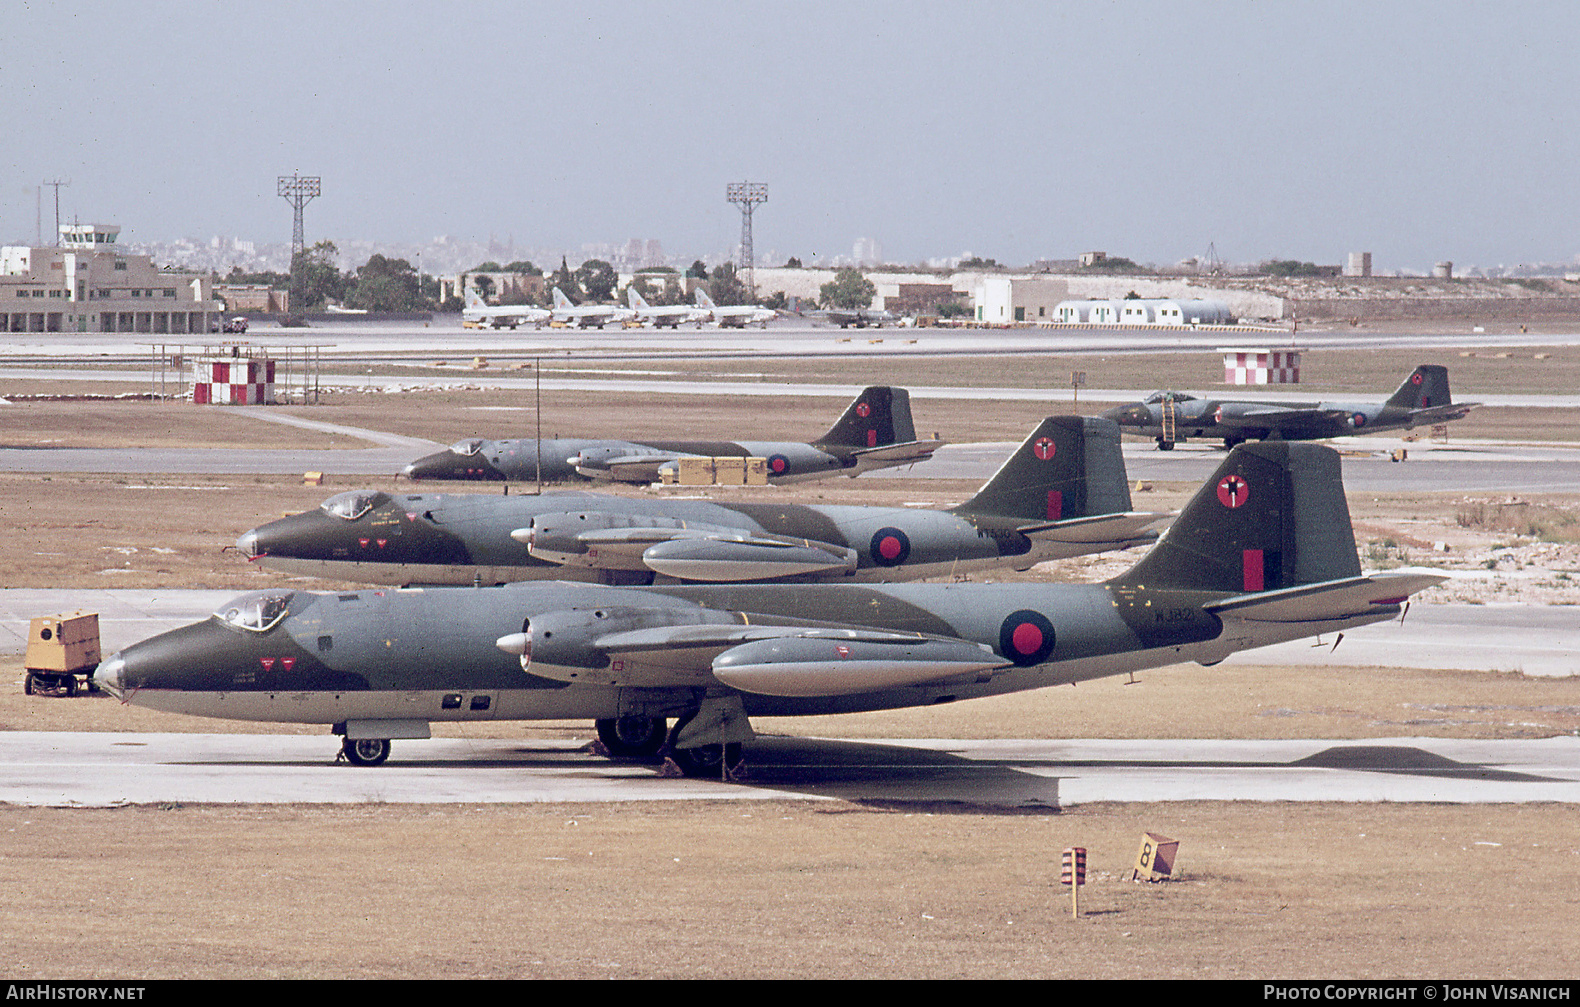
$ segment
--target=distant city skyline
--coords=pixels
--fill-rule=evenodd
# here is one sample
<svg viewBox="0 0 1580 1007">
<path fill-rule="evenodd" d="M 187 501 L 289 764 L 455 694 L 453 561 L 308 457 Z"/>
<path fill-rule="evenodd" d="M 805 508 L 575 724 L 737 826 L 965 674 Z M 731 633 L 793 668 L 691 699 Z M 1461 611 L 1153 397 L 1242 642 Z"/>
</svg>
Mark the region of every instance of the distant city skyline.
<svg viewBox="0 0 1580 1007">
<path fill-rule="evenodd" d="M 1427 273 L 1441 259 L 1463 267 L 1574 262 L 1580 246 L 1571 169 L 1579 153 L 1580 8 L 1552 3 L 1103 4 L 693 3 L 675 9 L 595 0 L 549 9 L 502 3 L 271 4 L 268 9 L 180 0 L 144 8 L 90 0 L 13 10 L 0 41 L 0 101 L 9 129 L 0 196 L 0 241 L 31 243 L 37 230 L 41 181 L 60 179 L 62 220 L 118 222 L 139 245 L 231 235 L 261 248 L 290 241 L 291 207 L 274 193 L 277 174 L 321 175 L 324 193 L 306 208 L 306 240 L 420 249 L 442 234 L 464 243 L 507 237 L 520 249 L 563 250 L 657 239 L 671 259 L 727 259 L 739 238 L 739 211 L 724 200 L 726 183 L 766 181 L 772 195 L 754 214 L 757 257 L 832 262 L 867 241 L 891 263 L 918 263 L 974 254 L 1016 266 L 1095 249 L 1165 266 L 1208 251 L 1239 264 L 1277 257 L 1336 264 L 1350 251 L 1372 251 L 1377 271 Z M 54 230 L 53 191 L 42 189 L 43 231 Z"/>
</svg>

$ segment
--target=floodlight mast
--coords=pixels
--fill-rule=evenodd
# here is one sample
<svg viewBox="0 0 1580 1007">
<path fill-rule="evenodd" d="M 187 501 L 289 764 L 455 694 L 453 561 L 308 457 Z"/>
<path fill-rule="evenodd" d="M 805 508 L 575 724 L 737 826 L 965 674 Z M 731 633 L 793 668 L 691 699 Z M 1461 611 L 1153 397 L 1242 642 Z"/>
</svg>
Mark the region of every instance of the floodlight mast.
<svg viewBox="0 0 1580 1007">
<path fill-rule="evenodd" d="M 755 257 L 753 248 L 752 217 L 755 204 L 766 202 L 768 195 L 766 183 L 741 182 L 727 184 L 726 200 L 741 207 L 742 219 L 740 262 L 741 268 L 746 274 L 746 284 L 750 292 L 752 300 L 756 301 L 756 292 L 754 270 Z"/>
<path fill-rule="evenodd" d="M 290 176 L 277 176 L 277 193 L 293 205 L 294 213 L 291 264 L 291 308 L 292 313 L 300 309 L 301 295 L 296 267 L 299 257 L 305 252 L 304 209 L 307 202 L 321 195 L 321 176 L 304 177 L 294 174 Z"/>
</svg>

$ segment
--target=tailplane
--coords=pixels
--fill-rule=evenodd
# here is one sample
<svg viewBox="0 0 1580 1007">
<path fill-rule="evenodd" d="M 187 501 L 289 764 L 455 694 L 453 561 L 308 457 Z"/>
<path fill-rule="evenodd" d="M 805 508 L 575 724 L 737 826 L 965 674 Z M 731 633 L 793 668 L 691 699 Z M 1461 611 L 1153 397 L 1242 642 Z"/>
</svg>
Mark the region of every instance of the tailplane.
<svg viewBox="0 0 1580 1007">
<path fill-rule="evenodd" d="M 715 310 L 716 306 L 704 287 L 698 286 L 695 292 L 695 301 L 697 306 L 702 309 L 710 311 Z"/>
<path fill-rule="evenodd" d="M 1131 498 L 1121 449 L 1119 425 L 1101 417 L 1057 416 L 1045 418 L 974 496 L 953 510 L 966 516 L 1003 517 L 1029 522 L 1058 521 L 1095 515 L 1125 513 L 1131 511 Z"/>
<path fill-rule="evenodd" d="M 1265 441 L 1237 446 L 1184 508 L 1174 524 L 1136 565 L 1110 583 L 1120 586 L 1240 593 L 1259 592 L 1359 577 L 1360 569 L 1337 453 L 1328 447 L 1300 442 Z"/>
<path fill-rule="evenodd" d="M 554 308 L 558 310 L 571 308 L 575 306 L 557 285 L 552 292 Z"/>
<path fill-rule="evenodd" d="M 1440 365 L 1421 365 L 1416 368 L 1387 401 L 1386 405 L 1411 409 L 1421 409 L 1452 405 L 1447 368 Z"/>
<path fill-rule="evenodd" d="M 628 303 L 630 308 L 637 311 L 645 311 L 649 310 L 649 305 L 638 291 L 633 283 L 628 289 Z"/>
<path fill-rule="evenodd" d="M 863 390 L 849 406 L 833 427 L 813 444 L 847 447 L 868 448 L 915 442 L 916 438 L 910 409 L 908 393 L 905 389 L 887 386 L 872 386 Z"/>
</svg>

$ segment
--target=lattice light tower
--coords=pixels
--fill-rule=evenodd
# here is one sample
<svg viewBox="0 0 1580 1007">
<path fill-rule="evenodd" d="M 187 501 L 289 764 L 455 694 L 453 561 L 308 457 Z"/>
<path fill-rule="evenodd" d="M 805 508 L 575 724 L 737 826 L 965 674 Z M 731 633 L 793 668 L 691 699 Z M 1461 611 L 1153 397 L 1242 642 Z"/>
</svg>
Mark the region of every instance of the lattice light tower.
<svg viewBox="0 0 1580 1007">
<path fill-rule="evenodd" d="M 277 176 L 277 193 L 293 205 L 294 211 L 294 220 L 292 246 L 292 258 L 293 264 L 297 255 L 305 251 L 303 211 L 307 202 L 321 195 L 321 180 L 320 176 L 302 177 L 294 174 L 290 176 Z"/>
<path fill-rule="evenodd" d="M 756 297 L 752 227 L 752 216 L 755 205 L 766 202 L 768 196 L 766 183 L 727 183 L 726 200 L 740 206 L 742 215 L 740 266 L 746 274 L 746 284 L 754 301 Z"/>
</svg>

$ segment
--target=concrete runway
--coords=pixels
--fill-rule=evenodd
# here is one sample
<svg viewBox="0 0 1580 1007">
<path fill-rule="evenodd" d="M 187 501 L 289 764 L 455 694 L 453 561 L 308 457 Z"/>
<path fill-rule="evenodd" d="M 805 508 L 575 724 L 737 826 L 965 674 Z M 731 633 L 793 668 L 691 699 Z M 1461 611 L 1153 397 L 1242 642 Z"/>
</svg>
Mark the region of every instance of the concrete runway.
<svg viewBox="0 0 1580 1007">
<path fill-rule="evenodd" d="M 1099 801 L 1136 802 L 1207 800 L 1475 803 L 1580 802 L 1580 739 L 1473 741 L 1419 738 L 1378 741 L 1121 741 L 1101 740 L 969 741 L 955 740 L 859 741 L 770 737 L 746 745 L 749 779 L 735 784 L 659 777 L 651 765 L 619 764 L 585 753 L 574 742 L 445 739 L 399 742 L 384 766 L 361 768 L 335 763 L 336 738 L 303 736 L 0 732 L 0 802 L 29 806 L 106 806 L 155 803 L 490 803 L 675 800 L 826 799 L 1048 810 Z"/>
</svg>

